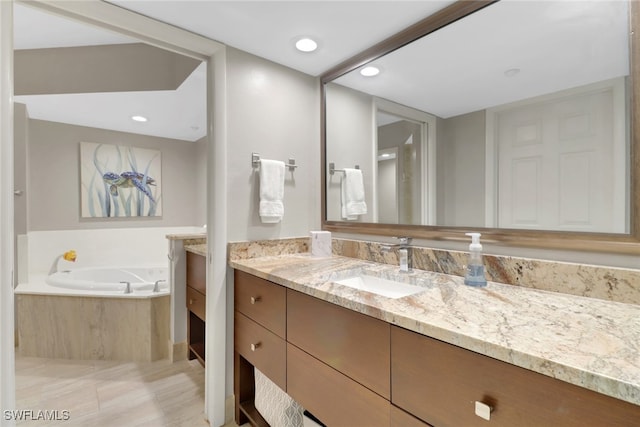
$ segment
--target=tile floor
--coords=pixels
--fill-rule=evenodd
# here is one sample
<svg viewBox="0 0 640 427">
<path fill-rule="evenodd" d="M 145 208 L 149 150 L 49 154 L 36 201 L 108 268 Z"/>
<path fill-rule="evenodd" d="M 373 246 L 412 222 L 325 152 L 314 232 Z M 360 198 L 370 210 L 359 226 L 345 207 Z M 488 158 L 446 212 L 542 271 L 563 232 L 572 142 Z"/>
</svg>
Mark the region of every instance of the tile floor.
<svg viewBox="0 0 640 427">
<path fill-rule="evenodd" d="M 192 427 L 209 426 L 203 416 L 204 396 L 204 369 L 195 360 L 172 363 L 166 360 L 149 363 L 143 363 L 85 360 L 68 360 L 21 357 L 16 354 L 16 407 L 20 410 L 58 410 L 61 418 L 64 410 L 69 411 L 69 421 L 52 421 L 34 420 L 17 422 L 17 426 L 112 427 L 135 427 L 139 426 L 154 427 Z M 235 422 L 224 427 L 234 427 Z"/>
</svg>

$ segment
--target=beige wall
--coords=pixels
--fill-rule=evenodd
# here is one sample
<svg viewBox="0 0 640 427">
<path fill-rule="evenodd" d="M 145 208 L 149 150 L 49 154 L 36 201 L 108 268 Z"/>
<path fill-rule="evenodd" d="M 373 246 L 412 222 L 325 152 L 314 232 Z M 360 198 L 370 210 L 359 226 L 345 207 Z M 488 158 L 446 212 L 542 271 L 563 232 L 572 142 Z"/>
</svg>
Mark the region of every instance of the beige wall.
<svg viewBox="0 0 640 427">
<path fill-rule="evenodd" d="M 195 186 L 196 190 L 195 211 L 195 223 L 192 225 L 201 226 L 206 224 L 207 194 L 207 147 L 208 141 L 207 137 L 204 137 L 195 142 L 196 156 L 196 165 L 195 163 L 196 179 Z"/>
<path fill-rule="evenodd" d="M 320 228 L 319 172 L 320 144 L 319 107 L 320 103 L 318 79 L 235 49 L 227 48 L 227 111 L 228 153 L 227 157 L 228 191 L 228 241 L 236 241 L 307 236 L 310 230 Z M 259 173 L 251 164 L 251 152 L 258 152 L 262 158 L 285 161 L 294 157 L 299 167 L 292 174 L 287 170 L 285 175 L 284 216 L 281 222 L 276 224 L 262 224 L 258 213 L 259 201 Z"/>
<path fill-rule="evenodd" d="M 15 74 L 14 91 L 16 95 L 28 95 L 62 93 L 108 92 L 159 90 L 172 90 L 177 88 L 201 62 L 166 50 L 141 43 L 18 50 L 14 52 L 14 64 Z"/>
<path fill-rule="evenodd" d="M 327 110 L 326 124 L 327 130 L 327 164 L 334 161 L 336 169 L 351 168 L 358 164 L 363 174 L 365 197 L 368 214 L 359 216 L 359 222 L 373 222 L 375 206 L 373 195 L 374 181 L 373 166 L 376 158 L 374 134 L 373 98 L 369 95 L 335 84 L 329 84 L 327 88 L 326 96 Z M 342 221 L 341 212 L 340 185 L 342 173 L 335 173 L 332 177 L 327 171 L 327 219 Z"/>
<path fill-rule="evenodd" d="M 438 161 L 437 176 L 438 196 L 438 211 L 437 224 L 448 226 L 461 225 L 471 227 L 484 227 L 485 221 L 485 114 L 484 110 L 438 121 L 437 155 Z"/>
<path fill-rule="evenodd" d="M 203 204 L 198 201 L 197 190 L 198 169 L 201 165 L 196 144 L 188 142 L 65 124 L 38 120 L 29 120 L 28 171 L 29 187 L 26 193 L 29 205 L 28 227 L 30 231 L 72 229 L 140 227 L 190 226 L 202 224 Z M 162 153 L 163 216 L 155 218 L 80 219 L 79 142 L 91 142 L 159 149 Z"/>
<path fill-rule="evenodd" d="M 29 119 L 26 105 L 17 103 L 14 106 L 14 190 L 19 190 L 23 192 L 22 195 L 14 197 L 14 233 L 18 235 L 27 233 L 27 221 L 28 209 L 26 193 L 27 185 L 27 152 L 28 130 Z"/>
</svg>

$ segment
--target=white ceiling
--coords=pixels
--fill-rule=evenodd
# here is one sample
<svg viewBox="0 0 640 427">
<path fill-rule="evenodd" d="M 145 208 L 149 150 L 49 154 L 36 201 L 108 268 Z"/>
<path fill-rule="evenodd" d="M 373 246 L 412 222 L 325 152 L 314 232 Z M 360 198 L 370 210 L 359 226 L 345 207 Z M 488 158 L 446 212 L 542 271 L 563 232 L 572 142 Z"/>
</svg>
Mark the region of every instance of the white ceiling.
<svg viewBox="0 0 640 427">
<path fill-rule="evenodd" d="M 454 0 L 373 1 L 368 0 L 342 1 L 329 0 L 321 1 L 208 1 L 170 0 L 160 1 L 138 0 L 109 0 L 109 2 L 164 22 L 170 23 L 212 39 L 314 76 L 318 75 L 380 41 L 454 2 Z M 294 42 L 301 36 L 310 36 L 318 42 L 319 47 L 314 53 L 301 53 L 294 48 Z"/>
<path fill-rule="evenodd" d="M 337 79 L 337 83 L 442 117 L 447 118 L 567 89 L 629 75 L 629 35 L 627 2 L 618 1 L 500 1 L 373 62 L 381 71 L 377 77 L 362 77 L 358 69 Z M 520 71 L 509 77 L 505 72 L 514 68 Z"/>
<path fill-rule="evenodd" d="M 583 1 L 544 2 L 520 0 L 504 0 L 417 42 L 378 61 L 383 71 L 377 78 L 364 79 L 354 73 L 341 78 L 341 83 L 351 87 L 446 117 L 553 90 L 543 76 L 550 73 L 579 82 L 601 80 L 606 76 L 623 75 L 628 66 L 626 51 L 622 54 L 628 35 L 625 25 L 619 24 L 620 13 L 625 13 L 625 2 Z M 110 0 L 111 3 L 191 31 L 311 75 L 318 75 L 383 39 L 455 1 L 451 0 L 377 1 L 194 1 Z M 15 98 L 19 102 L 28 102 L 31 117 L 193 141 L 205 134 L 204 70 L 200 67 L 177 91 L 117 94 L 50 95 Z M 129 38 L 67 20 L 16 4 L 15 11 L 15 45 L 17 49 L 135 42 Z M 298 36 L 314 36 L 320 48 L 314 53 L 300 53 L 292 46 Z M 150 121 L 143 126 L 129 121 L 130 111 L 122 106 L 140 106 L 136 114 L 149 115 Z M 545 4 L 540 13 L 520 10 L 515 18 L 502 15 L 514 7 L 531 7 Z M 521 73 L 510 79 L 505 78 L 504 73 L 509 68 L 519 68 Z M 579 12 L 579 18 L 569 18 L 569 9 Z M 598 7 L 596 15 L 586 14 Z M 497 47 L 486 50 L 488 42 Z M 461 25 L 466 26 L 463 32 L 455 28 Z M 563 69 L 556 69 L 555 65 L 563 63 Z M 547 22 L 535 20 L 536 15 Z"/>
<path fill-rule="evenodd" d="M 116 5 L 177 26 L 311 75 L 317 75 L 368 47 L 453 2 L 453 0 L 391 1 L 126 1 L 109 1 Z M 200 66 L 189 79 L 176 91 L 47 95 L 14 97 L 16 102 L 27 103 L 31 118 L 194 141 L 205 135 L 206 123 L 204 69 Z M 14 10 L 14 44 L 16 49 L 80 46 L 137 42 L 130 38 L 56 16 L 16 3 Z M 320 47 L 315 53 L 301 53 L 293 48 L 294 41 L 302 35 L 315 37 Z M 133 123 L 129 117 L 133 114 L 143 114 L 151 119 L 145 124 Z"/>
</svg>

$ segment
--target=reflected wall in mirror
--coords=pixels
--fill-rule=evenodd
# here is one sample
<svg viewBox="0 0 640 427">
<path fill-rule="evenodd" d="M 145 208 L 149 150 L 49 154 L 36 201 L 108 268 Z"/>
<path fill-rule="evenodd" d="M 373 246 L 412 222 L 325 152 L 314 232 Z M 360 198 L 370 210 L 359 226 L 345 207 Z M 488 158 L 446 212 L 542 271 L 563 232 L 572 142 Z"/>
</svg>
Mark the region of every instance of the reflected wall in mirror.
<svg viewBox="0 0 640 427">
<path fill-rule="evenodd" d="M 361 223 L 429 225 L 441 227 L 542 230 L 629 234 L 631 230 L 631 105 L 629 4 L 619 1 L 541 1 L 527 2 L 504 0 L 488 6 L 367 64 L 376 66 L 381 71 L 376 77 L 364 77 L 358 68 L 325 83 L 326 162 L 335 162 L 337 168 L 361 164 L 368 212 L 354 220 Z M 326 221 L 345 221 L 340 214 L 340 175 L 326 176 Z"/>
</svg>

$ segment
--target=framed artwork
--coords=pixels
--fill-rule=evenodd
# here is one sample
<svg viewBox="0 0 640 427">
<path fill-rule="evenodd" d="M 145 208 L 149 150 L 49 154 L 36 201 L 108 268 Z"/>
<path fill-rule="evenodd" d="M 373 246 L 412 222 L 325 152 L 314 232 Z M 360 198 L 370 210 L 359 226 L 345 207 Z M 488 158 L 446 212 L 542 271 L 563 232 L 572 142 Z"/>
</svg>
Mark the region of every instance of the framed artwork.
<svg viewBox="0 0 640 427">
<path fill-rule="evenodd" d="M 145 217 L 153 217 L 162 216 L 161 152 L 157 150 L 115 145 L 80 142 L 81 191 L 81 217 L 86 218 Z"/>
</svg>

